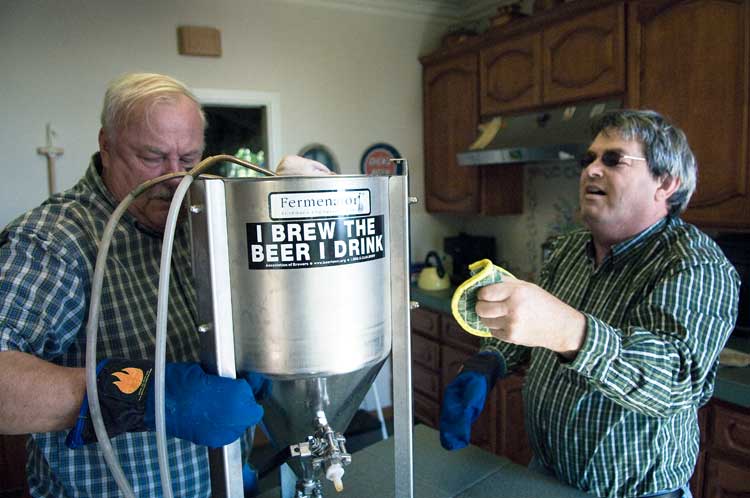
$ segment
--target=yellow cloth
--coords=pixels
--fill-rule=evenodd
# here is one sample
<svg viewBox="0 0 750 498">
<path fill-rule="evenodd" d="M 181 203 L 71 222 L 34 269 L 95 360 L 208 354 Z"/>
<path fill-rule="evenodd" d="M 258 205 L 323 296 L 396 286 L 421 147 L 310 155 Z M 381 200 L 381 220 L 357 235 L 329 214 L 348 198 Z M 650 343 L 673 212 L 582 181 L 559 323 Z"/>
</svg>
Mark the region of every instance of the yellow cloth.
<svg viewBox="0 0 750 498">
<path fill-rule="evenodd" d="M 451 302 L 451 308 L 452 314 L 460 326 L 468 333 L 482 337 L 492 337 L 490 329 L 486 327 L 476 313 L 477 293 L 482 287 L 503 281 L 503 277 L 515 278 L 512 274 L 503 268 L 493 264 L 489 259 L 483 259 L 468 265 L 472 276 L 464 282 L 460 284 L 454 293 Z"/>
</svg>

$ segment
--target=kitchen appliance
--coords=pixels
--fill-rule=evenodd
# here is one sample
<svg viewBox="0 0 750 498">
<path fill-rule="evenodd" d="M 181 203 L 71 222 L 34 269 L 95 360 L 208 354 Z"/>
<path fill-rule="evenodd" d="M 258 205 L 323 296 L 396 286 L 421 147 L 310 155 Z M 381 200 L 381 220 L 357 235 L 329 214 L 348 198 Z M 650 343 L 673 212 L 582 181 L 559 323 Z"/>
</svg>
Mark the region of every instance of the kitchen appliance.
<svg viewBox="0 0 750 498">
<path fill-rule="evenodd" d="M 575 160 L 585 153 L 593 138 L 590 131 L 591 118 L 608 110 L 621 107 L 621 102 L 618 98 L 612 100 L 583 103 L 513 116 L 496 117 L 479 126 L 482 132 L 475 142 L 467 150 L 457 154 L 457 161 L 460 166 L 495 165 L 521 163 L 557 163 L 563 160 Z"/>
<path fill-rule="evenodd" d="M 450 278 L 446 271 L 438 254 L 434 251 L 430 251 L 426 257 L 424 266 L 419 275 L 417 282 L 418 287 L 423 290 L 434 291 L 444 290 L 450 288 Z"/>
<path fill-rule="evenodd" d="M 496 260 L 495 250 L 496 250 L 494 237 L 482 236 L 474 236 L 461 232 L 457 236 L 444 238 L 444 252 L 452 258 L 453 264 L 453 272 L 450 277 L 452 285 L 459 285 L 470 277 L 469 265 L 483 259 Z"/>
<path fill-rule="evenodd" d="M 182 175 L 167 216 L 161 259 L 157 313 L 155 363 L 156 438 L 163 495 L 172 496 L 164 411 L 164 371 L 166 354 L 167 316 L 172 245 L 183 199 L 190 188 L 189 207 L 197 301 L 202 364 L 206 370 L 232 379 L 249 371 L 263 373 L 271 382 L 270 392 L 262 402 L 270 435 L 294 470 L 282 469 L 281 498 L 322 498 L 322 477 L 331 481 L 338 492 L 343 488 L 344 467 L 353 462 L 339 428 L 346 428 L 388 355 L 393 363 L 394 445 L 394 496 L 413 497 L 411 369 L 408 260 L 409 204 L 407 176 L 280 176 L 231 156 L 222 155 L 206 158 L 189 172 L 168 174 L 139 185 L 119 203 L 105 227 L 95 265 L 87 329 L 86 380 L 92 421 L 103 457 L 124 497 L 136 498 L 114 452 L 101 416 L 96 377 L 99 305 L 108 252 L 118 221 L 136 197 L 154 185 Z M 209 452 L 212 497 L 244 497 L 240 440 Z M 235 162 L 270 176 L 243 178 L 224 178 L 201 174 L 210 166 L 223 160 Z M 291 486 L 285 486 L 289 472 L 296 474 Z"/>
<path fill-rule="evenodd" d="M 741 282 L 738 307 L 738 314 L 735 329 L 732 333 L 733 337 L 737 337 L 750 339 L 750 234 L 734 233 L 725 233 L 715 239 L 729 261 L 732 263 L 739 274 Z"/>
<path fill-rule="evenodd" d="M 204 269 L 195 274 L 202 335 L 202 363 L 218 374 L 231 377 L 249 371 L 262 373 L 271 380 L 271 395 L 262 402 L 265 412 L 264 422 L 276 447 L 288 449 L 288 462 L 297 477 L 295 489 L 282 489 L 282 497 L 322 497 L 324 477 L 341 490 L 345 468 L 355 458 L 347 452 L 343 433 L 388 356 L 393 351 L 397 496 L 411 496 L 411 399 L 410 394 L 408 264 L 408 205 L 406 176 L 273 177 L 246 179 L 197 179 L 190 190 L 194 267 Z M 210 452 L 212 496 L 242 497 L 240 442 Z"/>
</svg>

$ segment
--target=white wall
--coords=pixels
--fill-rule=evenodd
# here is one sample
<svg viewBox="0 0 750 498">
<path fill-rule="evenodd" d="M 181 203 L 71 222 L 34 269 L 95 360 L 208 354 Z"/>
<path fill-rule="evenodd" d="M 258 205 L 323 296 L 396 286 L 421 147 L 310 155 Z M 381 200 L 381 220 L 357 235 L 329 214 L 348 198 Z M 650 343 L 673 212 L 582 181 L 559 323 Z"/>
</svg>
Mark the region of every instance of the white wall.
<svg viewBox="0 0 750 498">
<path fill-rule="evenodd" d="M 417 57 L 435 48 L 446 25 L 413 16 L 408 18 L 363 11 L 329 8 L 318 2 L 287 2 L 279 0 L 221 0 L 101 1 L 5 0 L 0 5 L 0 67 L 4 68 L 0 90 L 0 150 L 4 151 L 0 167 L 0 227 L 47 197 L 46 162 L 35 150 L 45 143 L 45 124 L 50 122 L 57 133 L 55 145 L 65 148 L 64 155 L 57 160 L 58 190 L 72 186 L 84 171 L 91 153 L 95 151 L 101 100 L 108 80 L 126 71 L 166 72 L 193 87 L 280 93 L 283 153 L 295 153 L 309 142 L 319 142 L 331 147 L 345 173 L 358 173 L 361 155 L 368 146 L 377 141 L 389 142 L 410 160 L 415 195 L 422 195 L 422 113 L 421 68 Z M 221 30 L 223 55 L 219 58 L 181 56 L 177 54 L 176 27 L 185 24 L 212 26 Z M 425 212 L 418 205 L 414 213 Z"/>
</svg>

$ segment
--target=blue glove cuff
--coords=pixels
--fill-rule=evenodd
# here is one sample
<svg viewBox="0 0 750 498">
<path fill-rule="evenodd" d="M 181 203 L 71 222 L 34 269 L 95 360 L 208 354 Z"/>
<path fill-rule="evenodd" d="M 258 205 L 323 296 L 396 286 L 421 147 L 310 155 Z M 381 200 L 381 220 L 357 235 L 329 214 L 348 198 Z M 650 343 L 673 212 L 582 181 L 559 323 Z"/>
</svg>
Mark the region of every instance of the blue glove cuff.
<svg viewBox="0 0 750 498">
<path fill-rule="evenodd" d="M 487 387 L 488 391 L 492 390 L 497 380 L 506 376 L 507 372 L 506 365 L 503 357 L 498 352 L 485 351 L 474 355 L 464 362 L 462 372 L 466 372 L 471 371 L 479 373 L 483 375 L 487 381 Z"/>
</svg>

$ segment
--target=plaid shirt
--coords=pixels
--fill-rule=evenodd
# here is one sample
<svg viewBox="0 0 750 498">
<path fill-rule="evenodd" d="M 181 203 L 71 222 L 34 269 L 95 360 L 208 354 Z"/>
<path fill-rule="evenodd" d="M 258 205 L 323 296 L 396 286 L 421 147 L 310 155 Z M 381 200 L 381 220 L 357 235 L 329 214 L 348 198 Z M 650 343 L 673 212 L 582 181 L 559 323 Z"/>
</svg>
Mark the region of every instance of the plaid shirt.
<svg viewBox="0 0 750 498">
<path fill-rule="evenodd" d="M 665 218 L 635 237 L 615 246 L 599 267 L 595 267 L 590 232 L 581 230 L 559 238 L 541 276 L 541 286 L 587 316 L 586 339 L 575 360 L 568 362 L 548 349 L 513 346 L 494 339 L 483 339 L 483 349 L 500 351 L 511 368 L 530 359 L 524 390 L 526 425 L 534 453 L 561 481 L 602 497 L 635 497 L 677 488 L 687 483 L 693 472 L 699 447 L 698 408 L 708 401 L 713 392 L 719 354 L 734 327 L 737 311 L 739 280 L 734 268 L 708 236 L 677 218 Z"/>
<path fill-rule="evenodd" d="M 84 177 L 71 190 L 56 195 L 10 224 L 0 235 L 0 350 L 21 350 L 61 366 L 82 367 L 85 363 L 86 321 L 98 241 L 116 204 L 101 180 L 99 156 L 95 155 Z M 155 350 L 155 329 L 162 235 L 145 230 L 127 213 L 117 228 L 109 254 L 102 295 L 97 351 L 99 357 L 153 358 Z M 119 496 L 118 491 L 97 444 L 70 451 L 65 445 L 66 431 L 32 434 L 27 447 L 27 471 L 31 495 L 37 497 L 90 497 Z M 167 348 L 167 361 L 198 361 L 199 341 L 196 331 L 195 295 L 192 277 L 188 224 L 183 224 L 176 233 L 171 272 Z M 161 496 L 155 435 L 149 432 L 123 434 L 111 440 L 124 472 L 137 496 Z M 182 440 L 168 438 L 172 483 L 175 496 L 194 497 L 210 495 L 207 449 Z"/>
</svg>

